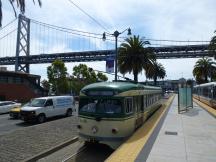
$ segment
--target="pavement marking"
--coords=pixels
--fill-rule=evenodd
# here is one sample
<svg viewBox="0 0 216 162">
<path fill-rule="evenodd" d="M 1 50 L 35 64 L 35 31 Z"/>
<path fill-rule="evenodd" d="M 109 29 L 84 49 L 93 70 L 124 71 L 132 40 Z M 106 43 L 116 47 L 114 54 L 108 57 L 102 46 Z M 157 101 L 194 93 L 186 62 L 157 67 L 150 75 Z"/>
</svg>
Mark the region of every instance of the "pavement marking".
<svg viewBox="0 0 216 162">
<path fill-rule="evenodd" d="M 158 124 L 161 118 L 162 118 L 166 111 L 170 106 L 175 96 L 173 96 L 168 99 L 168 100 L 148 121 L 144 123 L 142 127 L 141 127 L 124 143 L 110 156 L 106 160 L 106 162 L 126 162 L 124 161 L 130 162 L 134 162 L 141 151 L 149 139 L 155 128 Z"/>
<path fill-rule="evenodd" d="M 193 101 L 198 104 L 198 105 L 209 113 L 214 117 L 216 118 L 216 110 L 213 108 L 205 104 L 194 98 L 193 97 Z"/>
</svg>

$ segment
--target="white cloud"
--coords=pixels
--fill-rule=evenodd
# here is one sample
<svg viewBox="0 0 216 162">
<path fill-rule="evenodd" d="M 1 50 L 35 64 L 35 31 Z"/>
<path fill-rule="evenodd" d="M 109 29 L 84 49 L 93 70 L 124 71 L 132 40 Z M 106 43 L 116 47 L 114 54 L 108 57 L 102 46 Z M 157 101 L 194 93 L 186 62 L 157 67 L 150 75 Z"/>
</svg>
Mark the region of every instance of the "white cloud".
<svg viewBox="0 0 216 162">
<path fill-rule="evenodd" d="M 213 32 L 216 28 L 216 14 L 215 10 L 216 2 L 215 0 L 184 0 L 186 1 L 178 0 L 123 0 L 108 0 L 88 0 L 90 1 L 82 0 L 72 0 L 78 5 L 112 33 L 116 30 L 121 31 L 130 26 L 133 34 L 138 34 L 147 38 L 182 40 L 208 40 L 213 36 Z M 105 30 L 66 0 L 60 1 L 46 0 L 42 0 L 42 9 L 30 1 L 26 1 L 27 5 L 26 16 L 39 21 L 59 26 L 91 32 L 102 34 Z M 177 79 L 182 76 L 188 77 L 192 77 L 192 69 L 197 59 L 171 59 L 167 60 L 158 60 L 165 66 L 167 73 L 167 77 L 171 79 Z M 73 47 L 68 45 L 68 42 L 64 42 L 63 40 L 53 43 L 51 47 L 45 43 L 45 40 L 39 40 L 35 38 L 34 41 L 41 46 L 40 47 L 53 52 L 69 51 L 72 49 L 77 50 Z M 95 39 L 82 39 L 85 45 L 96 49 L 107 48 L 114 48 L 113 44 L 108 45 Z M 5 24 L 14 18 L 12 9 L 4 0 L 3 7 L 4 17 L 3 24 Z M 43 67 L 39 73 L 38 65 L 31 65 L 31 71 L 35 74 L 39 74 L 45 77 L 46 71 Z M 95 62 L 93 63 L 88 63 L 89 65 L 97 68 L 97 70 L 105 69 L 105 62 Z M 141 82 L 145 79 L 144 74 L 139 76 Z M 36 52 L 38 47 L 36 46 L 31 49 Z M 151 42 L 152 44 L 159 43 L 163 44 L 166 42 Z M 66 64 L 71 67 L 76 63 Z M 73 45 L 74 39 L 70 39 Z M 172 43 L 168 43 L 175 46 L 177 44 Z M 127 76 L 133 78 L 132 74 Z M 186 61 L 188 65 L 184 65 Z M 184 45 L 179 43 L 177 45 Z"/>
</svg>

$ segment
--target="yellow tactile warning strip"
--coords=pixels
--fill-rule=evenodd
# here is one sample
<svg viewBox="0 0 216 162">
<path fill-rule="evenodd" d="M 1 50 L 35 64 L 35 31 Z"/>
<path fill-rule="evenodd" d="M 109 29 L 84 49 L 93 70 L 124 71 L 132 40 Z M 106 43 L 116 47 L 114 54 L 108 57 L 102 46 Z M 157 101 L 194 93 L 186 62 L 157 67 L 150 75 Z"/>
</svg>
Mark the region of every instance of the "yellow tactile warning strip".
<svg viewBox="0 0 216 162">
<path fill-rule="evenodd" d="M 106 158 L 106 162 L 134 162 L 137 157 L 144 146 L 148 140 L 153 131 L 159 122 L 161 118 L 164 114 L 166 110 L 170 105 L 172 102 L 174 98 L 174 94 L 173 96 L 168 99 L 168 100 L 145 124 L 140 128 L 124 143 L 107 159 Z"/>
<path fill-rule="evenodd" d="M 204 103 L 203 103 L 198 100 L 194 98 L 193 97 L 193 101 L 203 108 L 215 117 L 216 117 L 216 110 L 213 108 L 209 106 Z"/>
</svg>

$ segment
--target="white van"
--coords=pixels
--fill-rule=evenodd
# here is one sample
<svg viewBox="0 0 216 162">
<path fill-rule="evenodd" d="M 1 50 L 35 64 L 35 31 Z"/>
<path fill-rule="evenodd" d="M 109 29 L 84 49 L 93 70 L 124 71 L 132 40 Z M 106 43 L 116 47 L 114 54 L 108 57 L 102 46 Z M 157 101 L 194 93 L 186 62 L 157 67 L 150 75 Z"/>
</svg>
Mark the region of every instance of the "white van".
<svg viewBox="0 0 216 162">
<path fill-rule="evenodd" d="M 47 118 L 62 115 L 71 116 L 73 111 L 75 108 L 75 102 L 73 97 L 71 96 L 51 96 L 49 97 L 45 97 L 35 98 L 33 99 L 28 103 L 22 107 L 20 111 L 21 119 L 25 121 L 33 120 L 37 120 L 39 124 L 40 123 L 43 123 L 46 119 Z"/>
</svg>

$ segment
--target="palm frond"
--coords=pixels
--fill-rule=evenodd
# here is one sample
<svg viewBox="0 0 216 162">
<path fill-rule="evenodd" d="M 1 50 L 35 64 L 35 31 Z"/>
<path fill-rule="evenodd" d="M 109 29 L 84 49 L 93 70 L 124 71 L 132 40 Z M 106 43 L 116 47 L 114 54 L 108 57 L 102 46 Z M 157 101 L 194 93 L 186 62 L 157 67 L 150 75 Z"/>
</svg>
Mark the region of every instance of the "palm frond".
<svg viewBox="0 0 216 162">
<path fill-rule="evenodd" d="M 17 8 L 20 8 L 20 11 L 23 15 L 25 12 L 25 7 L 26 9 L 25 0 L 16 0 L 17 4 Z M 0 28 L 2 25 L 2 19 L 3 15 L 2 10 L 2 1 L 0 0 Z M 16 18 L 17 16 L 17 14 L 14 6 L 15 0 L 8 0 L 12 7 L 15 15 Z M 38 3 L 41 8 L 42 4 L 41 0 L 38 0 Z M 34 4 L 35 2 L 36 1 L 32 0 L 33 2 Z"/>
<path fill-rule="evenodd" d="M 126 38 L 124 43 L 121 44 L 119 49 L 118 52 L 118 67 L 119 71 L 123 74 L 129 73 L 133 73 L 134 77 L 134 79 L 136 82 L 138 78 L 137 77 L 139 73 L 146 69 L 149 64 L 155 59 L 155 56 L 152 50 L 145 48 L 144 49 L 145 42 L 141 40 L 139 36 L 135 36 L 128 38 Z"/>
<path fill-rule="evenodd" d="M 16 18 L 17 18 L 16 10 L 15 9 L 13 3 L 14 0 L 9 0 L 10 3 L 12 7 Z"/>
</svg>

